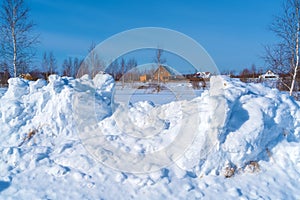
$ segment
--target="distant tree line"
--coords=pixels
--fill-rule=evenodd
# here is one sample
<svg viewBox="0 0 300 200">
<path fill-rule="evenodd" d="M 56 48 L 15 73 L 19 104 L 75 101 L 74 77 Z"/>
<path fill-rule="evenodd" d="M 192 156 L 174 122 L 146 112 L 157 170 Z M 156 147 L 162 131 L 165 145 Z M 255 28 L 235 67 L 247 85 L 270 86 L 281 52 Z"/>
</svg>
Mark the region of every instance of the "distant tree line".
<svg viewBox="0 0 300 200">
<path fill-rule="evenodd" d="M 289 91 L 289 89 L 286 85 L 286 83 L 291 83 L 291 78 L 290 73 L 286 72 L 286 73 L 277 71 L 273 68 L 269 68 L 280 77 L 278 78 L 280 79 L 274 80 L 262 79 L 260 76 L 266 73 L 266 70 L 261 69 L 257 70 L 256 66 L 252 64 L 251 68 L 247 68 L 247 67 L 243 69 L 239 72 L 237 73 L 233 71 L 229 72 L 227 71 L 222 72 L 222 74 L 227 75 L 228 75 L 232 78 L 237 78 L 241 80 L 242 82 L 251 83 L 255 82 L 256 83 L 266 82 L 270 81 L 275 82 L 277 82 L 273 84 L 273 86 L 282 91 Z M 297 76 L 294 87 L 294 91 L 300 91 L 300 76 Z"/>
<path fill-rule="evenodd" d="M 126 58 L 121 58 L 117 59 L 110 64 L 105 71 L 107 73 L 113 76 L 114 79 L 119 81 L 124 81 L 130 79 L 130 70 L 131 72 L 131 73 L 135 73 L 137 71 L 132 71 L 136 66 L 137 68 L 137 61 L 133 58 L 131 58 L 127 60 L 124 59 Z"/>
<path fill-rule="evenodd" d="M 9 77 L 16 77 L 22 74 L 30 73 L 33 80 L 39 78 L 43 78 L 47 79 L 50 74 L 58 74 L 60 70 L 63 76 L 78 77 L 88 73 L 93 78 L 98 72 L 103 72 L 111 74 L 115 80 L 120 80 L 123 84 L 127 81 L 138 81 L 141 74 L 150 76 L 154 74 L 154 69 L 150 69 L 142 71 L 136 69 L 137 65 L 137 61 L 133 58 L 127 59 L 123 57 L 117 59 L 108 66 L 99 58 L 98 54 L 94 51 L 95 47 L 94 42 L 88 49 L 88 55 L 84 60 L 76 57 L 68 57 L 64 59 L 62 66 L 58 66 L 57 61 L 52 51 L 44 53 L 41 59 L 41 65 L 34 68 L 31 67 L 33 59 L 36 55 L 36 47 L 39 42 L 39 35 L 34 32 L 35 25 L 30 18 L 29 9 L 23 0 L 2 0 L 0 10 L 0 85 L 6 84 Z M 268 67 L 280 76 L 278 87 L 281 90 L 288 90 L 291 96 L 300 90 L 300 49 L 300 0 L 284 0 L 283 11 L 281 15 L 276 16 L 270 27 L 271 31 L 279 38 L 279 43 L 274 45 L 265 47 L 266 52 L 263 57 Z M 231 77 L 240 78 L 243 82 L 256 81 L 262 81 L 257 78 L 264 72 L 256 69 L 254 64 L 249 68 L 245 68 L 238 74 L 232 72 L 228 72 Z M 165 62 L 162 56 L 163 50 L 158 47 L 154 61 L 156 64 L 155 69 Z"/>
</svg>

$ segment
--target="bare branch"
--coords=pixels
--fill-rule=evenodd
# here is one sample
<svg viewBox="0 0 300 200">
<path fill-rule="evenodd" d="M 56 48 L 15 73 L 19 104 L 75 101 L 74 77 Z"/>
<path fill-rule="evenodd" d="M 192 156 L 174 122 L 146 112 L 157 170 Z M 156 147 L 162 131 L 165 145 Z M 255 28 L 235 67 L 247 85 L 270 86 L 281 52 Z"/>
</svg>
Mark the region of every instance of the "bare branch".
<svg viewBox="0 0 300 200">
<path fill-rule="evenodd" d="M 32 32 L 36 24 L 29 20 L 29 8 L 25 6 L 24 0 L 3 0 L 2 5 L 0 12 L 0 29 L 1 43 L 0 50 L 4 60 L 9 66 L 10 72 L 14 74 L 15 78 L 19 73 L 24 73 L 27 69 L 32 59 L 35 55 L 35 46 L 38 42 L 38 36 Z"/>
<path fill-rule="evenodd" d="M 268 66 L 274 70 L 278 73 L 290 74 L 288 78 L 282 80 L 283 85 L 285 85 L 290 92 L 290 95 L 292 95 L 295 88 L 295 83 L 297 80 L 297 72 L 299 72 L 300 57 L 299 53 L 299 49 L 300 19 L 300 12 L 299 14 L 300 6 L 300 0 L 286 0 L 282 6 L 283 10 L 282 14 L 275 17 L 273 22 L 270 27 L 270 29 L 280 40 L 279 44 L 272 46 L 266 46 L 265 49 L 266 55 L 263 57 Z"/>
</svg>

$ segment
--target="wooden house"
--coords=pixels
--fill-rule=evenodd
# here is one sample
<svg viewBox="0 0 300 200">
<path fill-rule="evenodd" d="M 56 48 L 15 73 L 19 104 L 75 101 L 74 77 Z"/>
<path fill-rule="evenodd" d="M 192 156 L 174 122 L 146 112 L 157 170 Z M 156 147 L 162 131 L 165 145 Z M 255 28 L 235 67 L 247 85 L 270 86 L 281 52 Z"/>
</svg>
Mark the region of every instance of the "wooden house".
<svg viewBox="0 0 300 200">
<path fill-rule="evenodd" d="M 143 76 L 142 74 L 139 78 L 141 83 L 142 82 L 146 82 L 147 80 L 147 75 L 145 74 Z"/>
<path fill-rule="evenodd" d="M 183 77 L 182 75 L 173 69 L 167 66 L 164 66 L 162 65 L 158 67 L 154 73 L 153 78 L 154 81 L 158 81 L 166 82 L 171 80 L 175 80 L 182 79 Z"/>
</svg>

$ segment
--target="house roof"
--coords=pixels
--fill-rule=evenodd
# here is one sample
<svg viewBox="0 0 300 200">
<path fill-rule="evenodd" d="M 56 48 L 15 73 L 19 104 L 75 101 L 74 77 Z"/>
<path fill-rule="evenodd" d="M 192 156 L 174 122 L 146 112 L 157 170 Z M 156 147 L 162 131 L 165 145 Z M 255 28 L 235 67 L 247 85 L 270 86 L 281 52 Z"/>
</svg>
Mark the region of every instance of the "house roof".
<svg viewBox="0 0 300 200">
<path fill-rule="evenodd" d="M 194 75 L 196 76 L 205 78 L 209 78 L 211 74 L 210 72 L 198 72 Z"/>
<path fill-rule="evenodd" d="M 277 78 L 275 79 L 279 78 L 279 75 L 276 74 L 270 70 L 269 69 L 266 73 L 261 75 L 260 77 L 263 78 Z"/>
<path fill-rule="evenodd" d="M 167 71 L 168 71 L 171 76 L 176 76 L 183 75 L 179 73 L 179 72 L 172 68 L 168 66 L 164 65 L 160 65 L 160 67 L 162 67 Z M 156 69 L 155 73 L 156 73 L 158 69 Z"/>
</svg>

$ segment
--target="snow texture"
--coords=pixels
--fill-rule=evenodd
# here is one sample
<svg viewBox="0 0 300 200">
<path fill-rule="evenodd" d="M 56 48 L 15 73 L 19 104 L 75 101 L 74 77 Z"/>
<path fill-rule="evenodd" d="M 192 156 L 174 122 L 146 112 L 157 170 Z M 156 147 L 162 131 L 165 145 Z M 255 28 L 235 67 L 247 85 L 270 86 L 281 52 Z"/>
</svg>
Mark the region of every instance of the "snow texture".
<svg viewBox="0 0 300 200">
<path fill-rule="evenodd" d="M 219 76 L 211 78 L 209 91 L 205 91 L 198 97 L 188 100 L 175 101 L 161 105 L 157 105 L 149 101 L 139 101 L 135 99 L 135 103 L 115 103 L 114 98 L 115 82 L 108 74 L 98 74 L 94 79 L 84 76 L 79 79 L 51 75 L 48 82 L 41 80 L 33 82 L 17 78 L 9 79 L 9 88 L 0 99 L 0 199 L 300 199 L 300 115 L 299 102 L 295 102 L 291 97 L 278 91 L 259 84 L 246 84 L 234 79 Z"/>
</svg>

